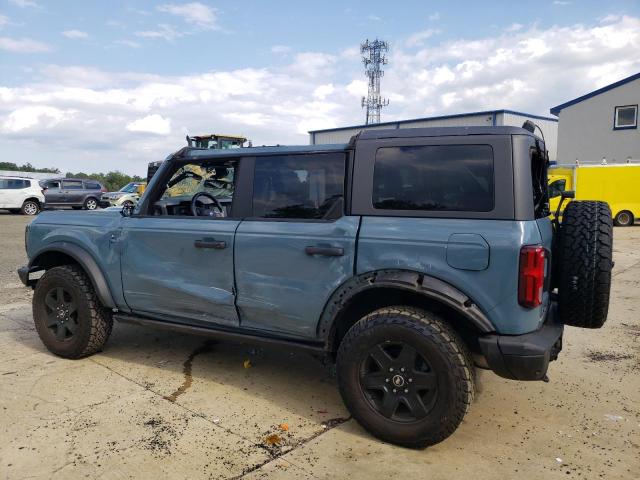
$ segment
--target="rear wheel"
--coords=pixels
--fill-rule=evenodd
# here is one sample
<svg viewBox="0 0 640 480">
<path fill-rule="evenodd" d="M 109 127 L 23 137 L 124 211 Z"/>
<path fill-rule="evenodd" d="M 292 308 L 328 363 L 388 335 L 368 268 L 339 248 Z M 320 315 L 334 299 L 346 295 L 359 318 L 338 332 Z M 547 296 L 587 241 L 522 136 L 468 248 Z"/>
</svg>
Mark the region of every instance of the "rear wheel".
<svg viewBox="0 0 640 480">
<path fill-rule="evenodd" d="M 25 200 L 20 211 L 23 215 L 31 215 L 29 216 L 37 215 L 40 211 L 40 207 L 39 203 L 35 200 Z"/>
<path fill-rule="evenodd" d="M 610 208 L 605 202 L 593 201 L 572 201 L 565 208 L 559 234 L 558 248 L 556 252 L 558 275 L 558 301 L 560 320 L 567 325 L 588 328 L 600 328 L 605 323 L 608 311 L 611 281 L 613 238 L 612 220 Z"/>
<path fill-rule="evenodd" d="M 89 210 L 95 210 L 98 206 L 98 200 L 92 197 L 90 197 L 85 200 L 84 205 L 84 209 Z"/>
<path fill-rule="evenodd" d="M 112 319 L 110 311 L 101 305 L 87 276 L 79 267 L 72 265 L 51 268 L 37 282 L 33 298 L 33 312 L 35 327 L 44 345 L 53 353 L 62 357 L 75 359 L 90 355 L 102 349 L 112 331 Z"/>
<path fill-rule="evenodd" d="M 385 441 L 413 448 L 421 448 L 438 443 L 452 434 L 461 422 L 471 403 L 475 390 L 473 364 L 466 346 L 454 331 L 436 315 L 420 309 L 398 306 L 378 310 L 364 317 L 349 330 L 339 348 L 337 363 L 338 382 L 343 400 L 356 420 L 375 436 Z"/>
<path fill-rule="evenodd" d="M 629 211 L 622 211 L 617 213 L 615 217 L 614 222 L 616 226 L 630 226 L 634 224 L 634 218 L 633 214 Z"/>
</svg>

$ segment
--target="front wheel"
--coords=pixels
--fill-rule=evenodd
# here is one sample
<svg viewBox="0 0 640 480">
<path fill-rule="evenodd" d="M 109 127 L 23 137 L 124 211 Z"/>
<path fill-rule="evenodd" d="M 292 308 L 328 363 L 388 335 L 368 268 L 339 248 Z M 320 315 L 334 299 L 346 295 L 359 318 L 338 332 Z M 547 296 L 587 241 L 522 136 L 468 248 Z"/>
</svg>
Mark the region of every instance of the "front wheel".
<svg viewBox="0 0 640 480">
<path fill-rule="evenodd" d="M 67 265 L 49 269 L 37 282 L 33 298 L 33 314 L 35 326 L 39 336 L 49 351 L 62 357 L 74 359 L 87 356 L 101 350 L 109 337 L 112 329 L 112 319 L 110 311 L 101 305 L 89 279 L 82 269 L 74 265 Z"/>
<path fill-rule="evenodd" d="M 93 210 L 97 209 L 98 205 L 98 201 L 94 198 L 91 197 L 85 200 L 84 207 L 87 210 Z"/>
<path fill-rule="evenodd" d="M 475 394 L 475 373 L 470 355 L 464 342 L 441 318 L 431 312 L 411 307 L 398 306 L 380 309 L 364 317 L 348 331 L 339 348 L 337 362 L 338 381 L 343 400 L 354 417 L 364 428 L 382 440 L 412 448 L 421 448 L 441 442 L 456 430 L 469 408 Z"/>
</svg>

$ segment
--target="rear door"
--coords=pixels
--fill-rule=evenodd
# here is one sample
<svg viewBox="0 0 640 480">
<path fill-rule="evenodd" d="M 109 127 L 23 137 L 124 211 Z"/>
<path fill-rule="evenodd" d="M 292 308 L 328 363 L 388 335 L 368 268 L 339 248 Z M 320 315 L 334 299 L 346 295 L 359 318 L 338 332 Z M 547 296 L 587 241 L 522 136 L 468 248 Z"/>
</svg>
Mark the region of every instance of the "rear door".
<svg viewBox="0 0 640 480">
<path fill-rule="evenodd" d="M 62 203 L 66 204 L 79 205 L 83 204 L 84 196 L 84 188 L 82 180 L 62 180 Z"/>
<path fill-rule="evenodd" d="M 253 177 L 252 216 L 241 223 L 236 233 L 235 262 L 237 301 L 242 326 L 305 338 L 315 338 L 317 324 L 326 303 L 333 291 L 353 274 L 356 240 L 360 217 L 345 215 L 346 153 L 340 152 L 256 157 Z"/>
</svg>

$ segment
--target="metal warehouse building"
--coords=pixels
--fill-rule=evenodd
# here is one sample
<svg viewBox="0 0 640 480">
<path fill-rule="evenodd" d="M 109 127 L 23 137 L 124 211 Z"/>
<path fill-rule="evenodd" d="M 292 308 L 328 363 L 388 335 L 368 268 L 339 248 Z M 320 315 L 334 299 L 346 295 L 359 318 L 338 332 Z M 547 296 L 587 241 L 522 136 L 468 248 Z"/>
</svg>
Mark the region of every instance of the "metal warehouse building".
<svg viewBox="0 0 640 480">
<path fill-rule="evenodd" d="M 555 161 L 557 152 L 558 119 L 508 110 L 493 110 L 452 115 L 440 116 L 388 122 L 372 125 L 361 125 L 320 130 L 309 131 L 311 145 L 320 144 L 342 143 L 346 142 L 354 135 L 365 129 L 389 129 L 458 126 L 515 126 L 520 127 L 527 119 L 535 123 L 541 128 L 545 138 L 550 160 Z"/>
</svg>

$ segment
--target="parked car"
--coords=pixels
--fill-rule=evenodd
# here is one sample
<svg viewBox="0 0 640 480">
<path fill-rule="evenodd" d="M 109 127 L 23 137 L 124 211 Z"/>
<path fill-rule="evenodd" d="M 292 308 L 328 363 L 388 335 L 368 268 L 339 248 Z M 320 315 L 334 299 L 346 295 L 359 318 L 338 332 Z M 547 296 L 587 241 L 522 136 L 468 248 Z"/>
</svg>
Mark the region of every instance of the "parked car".
<svg viewBox="0 0 640 480">
<path fill-rule="evenodd" d="M 87 179 L 79 179 L 65 178 L 63 179 L 52 179 L 41 182 L 45 197 L 45 208 L 51 208 L 69 206 L 78 209 L 95 210 L 99 205 L 99 200 L 102 194 L 108 190 L 102 184 L 95 180 Z"/>
<path fill-rule="evenodd" d="M 563 324 L 598 329 L 606 321 L 612 268 L 612 217 L 607 205 L 598 201 L 571 201 L 564 210 L 562 224 L 550 220 L 545 142 L 527 129 L 508 127 L 366 130 L 346 144 L 211 150 L 185 148 L 164 161 L 134 211 L 124 209 L 94 214 L 43 213 L 27 227 L 26 246 L 29 262 L 17 272 L 25 285 L 34 286 L 33 313 L 36 330 L 49 351 L 66 358 L 81 358 L 104 349 L 114 320 L 247 342 L 261 342 L 322 353 L 335 360 L 339 390 L 353 417 L 375 436 L 403 446 L 422 447 L 440 442 L 455 431 L 473 402 L 477 366 L 512 380 L 547 380 L 547 370 L 562 348 Z M 46 270 L 39 279 L 30 277 L 32 272 Z"/>
<path fill-rule="evenodd" d="M 35 215 L 39 213 L 44 202 L 43 190 L 39 186 L 38 181 L 27 177 L 0 176 L 0 209 L 6 209 L 13 213 L 21 213 L 25 215 Z"/>
<path fill-rule="evenodd" d="M 134 207 L 137 203 L 141 195 L 143 194 L 146 187 L 146 182 L 131 182 L 126 185 L 116 192 L 107 192 L 102 195 L 100 201 L 100 206 L 105 207 L 119 206 Z"/>
</svg>

